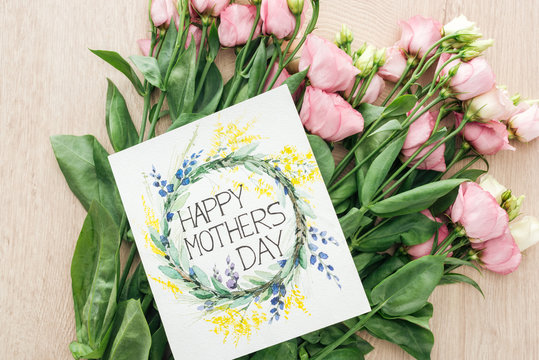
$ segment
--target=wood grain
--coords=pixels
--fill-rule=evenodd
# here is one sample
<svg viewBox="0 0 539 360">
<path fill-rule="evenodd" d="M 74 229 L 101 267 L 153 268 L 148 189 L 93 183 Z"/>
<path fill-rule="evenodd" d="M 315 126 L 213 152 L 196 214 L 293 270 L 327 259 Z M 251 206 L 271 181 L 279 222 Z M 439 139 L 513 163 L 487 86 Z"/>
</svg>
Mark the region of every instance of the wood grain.
<svg viewBox="0 0 539 360">
<path fill-rule="evenodd" d="M 29 2 L 1 0 L 0 63 L 1 74 L 0 97 L 1 196 L 0 295 L 0 359 L 69 359 L 68 343 L 75 338 L 69 271 L 71 258 L 85 212 L 68 188 L 52 154 L 48 138 L 52 134 L 95 134 L 109 150 L 104 123 L 106 84 L 105 77 L 110 77 L 125 95 L 133 118 L 140 119 L 141 102 L 127 80 L 89 52 L 87 48 L 114 49 L 127 56 L 138 52 L 136 39 L 147 36 L 146 1 L 73 0 L 67 1 L 42 0 Z M 486 54 L 497 75 L 498 82 L 507 85 L 510 92 L 519 92 L 526 97 L 539 97 L 537 25 L 539 21 L 538 1 L 523 0 L 518 3 L 500 0 L 394 1 L 323 0 L 318 33 L 330 39 L 344 22 L 354 30 L 357 45 L 366 40 L 378 46 L 390 46 L 398 37 L 397 21 L 418 13 L 436 18 L 443 23 L 462 13 L 477 21 L 486 36 L 496 38 L 496 46 Z M 538 326 L 539 322 L 538 247 L 526 251 L 519 271 L 509 276 L 470 273 L 481 285 L 485 293 L 485 300 L 473 288 L 462 285 L 443 286 L 432 295 L 435 311 L 432 327 L 436 337 L 433 359 L 539 359 Z M 539 215 L 539 186 L 538 142 L 518 145 L 517 152 L 504 152 L 491 159 L 491 172 L 518 194 L 527 194 L 524 212 Z M 377 349 L 367 357 L 371 360 L 409 359 L 398 347 L 370 338 Z"/>
</svg>

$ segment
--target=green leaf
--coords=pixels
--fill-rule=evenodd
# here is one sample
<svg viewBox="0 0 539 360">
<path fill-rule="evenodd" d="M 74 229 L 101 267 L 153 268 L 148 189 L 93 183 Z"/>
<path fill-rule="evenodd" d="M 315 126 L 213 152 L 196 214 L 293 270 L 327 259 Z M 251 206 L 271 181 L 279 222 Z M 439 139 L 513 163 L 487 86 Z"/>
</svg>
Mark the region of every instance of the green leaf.
<svg viewBox="0 0 539 360">
<path fill-rule="evenodd" d="M 373 198 L 387 176 L 389 171 L 399 154 L 406 138 L 405 136 L 402 136 L 392 142 L 377 156 L 369 167 L 361 190 L 361 201 L 363 205 L 367 206 Z"/>
<path fill-rule="evenodd" d="M 203 285 L 209 288 L 211 287 L 211 283 L 208 276 L 207 275 L 202 269 L 195 265 L 193 265 L 192 268 L 196 277 L 202 285 Z"/>
<path fill-rule="evenodd" d="M 384 256 L 380 254 L 374 253 L 359 253 L 353 257 L 354 264 L 356 267 L 357 272 L 361 272 L 366 268 L 372 264 L 382 260 L 384 259 Z"/>
<path fill-rule="evenodd" d="M 86 352 L 88 348 L 97 351 L 93 356 L 89 354 L 73 353 L 74 357 L 100 358 L 104 351 L 116 308 L 117 289 L 119 278 L 119 253 L 120 237 L 118 227 L 105 208 L 97 202 L 93 201 L 90 207 L 77 242 L 71 265 L 71 273 L 77 337 L 77 343 L 89 346 L 86 348 L 73 345 L 79 351 Z"/>
<path fill-rule="evenodd" d="M 305 70 L 292 75 L 285 80 L 282 84 L 288 86 L 291 95 L 294 95 L 301 85 L 305 79 L 307 75 L 309 69 L 305 69 Z"/>
<path fill-rule="evenodd" d="M 366 127 L 373 123 L 375 121 L 381 116 L 385 109 L 385 107 L 377 106 L 366 103 L 363 103 L 359 106 L 358 111 L 362 114 L 364 121 L 364 126 Z"/>
<path fill-rule="evenodd" d="M 347 346 L 347 347 L 337 348 L 323 358 L 326 360 L 360 360 L 364 359 L 364 355 L 361 350 L 356 347 Z"/>
<path fill-rule="evenodd" d="M 369 135 L 370 136 L 372 136 L 380 132 L 389 131 L 402 130 L 402 126 L 400 122 L 398 120 L 394 119 L 393 119 L 384 124 Z"/>
<path fill-rule="evenodd" d="M 159 269 L 163 274 L 172 279 L 182 279 L 182 277 L 180 273 L 176 270 L 170 267 L 161 265 L 160 264 Z"/>
<path fill-rule="evenodd" d="M 485 297 L 483 292 L 479 285 L 472 279 L 465 275 L 456 273 L 446 273 L 448 274 L 444 274 L 440 282 L 440 285 L 458 283 L 460 282 L 468 284 L 472 286 L 481 293 L 482 296 Z"/>
<path fill-rule="evenodd" d="M 208 299 L 213 297 L 215 295 L 211 292 L 199 289 L 191 291 L 190 292 L 191 294 L 200 299 Z"/>
<path fill-rule="evenodd" d="M 182 113 L 178 119 L 174 120 L 172 124 L 167 130 L 167 131 L 171 131 L 175 129 L 179 128 L 183 126 L 196 121 L 206 116 L 206 115 L 198 113 L 197 114 L 187 113 Z"/>
<path fill-rule="evenodd" d="M 329 147 L 325 141 L 321 137 L 314 135 L 309 134 L 307 136 L 312 150 L 320 170 L 323 180 L 327 186 L 330 180 L 335 168 L 335 162 L 331 151 Z"/>
<path fill-rule="evenodd" d="M 123 150 L 138 143 L 138 134 L 130 115 L 124 98 L 118 89 L 110 79 L 107 79 L 108 83 L 106 110 L 106 125 L 109 138 L 115 152 Z"/>
<path fill-rule="evenodd" d="M 349 176 L 342 184 L 330 193 L 330 197 L 334 206 L 340 204 L 351 197 L 351 196 L 355 194 L 357 190 L 356 179 L 354 176 Z"/>
<path fill-rule="evenodd" d="M 164 79 L 171 59 L 178 36 L 176 26 L 172 26 L 173 18 L 171 24 L 166 32 L 164 39 L 162 42 L 157 59 L 158 66 L 161 75 L 161 79 Z"/>
<path fill-rule="evenodd" d="M 167 85 L 167 99 L 171 116 L 174 122 L 183 113 L 191 113 L 194 106 L 194 102 L 196 73 L 196 46 L 194 40 L 188 48 L 179 58 L 172 70 Z"/>
<path fill-rule="evenodd" d="M 458 176 L 458 178 L 465 179 L 467 179 L 471 181 L 476 181 L 479 177 L 487 172 L 486 170 L 476 169 L 469 169 L 462 171 Z"/>
<path fill-rule="evenodd" d="M 85 209 L 89 209 L 90 205 L 94 200 L 100 202 L 109 212 L 119 225 L 123 214 L 123 208 L 110 166 L 107 158 L 108 154 L 94 137 L 90 135 L 81 136 L 63 135 L 57 135 L 50 138 L 51 144 L 60 168 L 64 175 L 69 187 L 74 194 L 80 201 Z"/>
<path fill-rule="evenodd" d="M 254 60 L 250 72 L 249 70 L 248 90 L 247 95 L 249 99 L 257 95 L 258 89 L 264 77 L 266 70 L 267 63 L 266 56 L 266 49 L 265 42 L 261 41 L 259 46 L 254 56 Z"/>
<path fill-rule="evenodd" d="M 376 229 L 364 237 L 358 242 L 353 244 L 354 249 L 365 252 L 374 252 L 385 251 L 394 244 L 402 242 L 404 244 L 410 246 L 420 244 L 429 240 L 436 232 L 439 228 L 440 224 L 430 219 L 426 216 L 420 213 L 414 213 L 392 218 L 388 221 L 376 227 Z"/>
<path fill-rule="evenodd" d="M 139 301 L 132 299 L 119 303 L 112 329 L 111 341 L 113 339 L 103 356 L 103 360 L 113 359 L 114 360 L 147 360 L 151 345 L 152 339 L 146 320 Z"/>
<path fill-rule="evenodd" d="M 296 360 L 298 352 L 297 343 L 297 339 L 293 339 L 286 342 L 278 344 L 268 348 L 259 351 L 255 353 L 251 356 L 251 360 L 273 360 L 277 359 L 282 360 Z"/>
<path fill-rule="evenodd" d="M 211 277 L 211 279 L 214 289 L 221 295 L 226 295 L 230 294 L 230 292 L 223 284 L 213 277 Z"/>
<path fill-rule="evenodd" d="M 197 115 L 202 114 L 208 115 L 214 113 L 218 106 L 222 96 L 224 87 L 223 86 L 223 81 L 221 73 L 214 62 L 210 67 L 199 97 L 196 101 L 194 111 Z"/>
<path fill-rule="evenodd" d="M 401 320 L 391 320 L 385 319 L 379 315 L 375 315 L 364 325 L 371 334 L 379 338 L 396 344 L 416 359 L 421 360 L 430 360 L 430 355 L 434 342 L 434 337 L 431 331 L 415 324 Z"/>
<path fill-rule="evenodd" d="M 427 303 L 423 308 L 416 312 L 412 314 L 398 317 L 393 317 L 386 315 L 382 313 L 380 315 L 387 319 L 398 319 L 405 320 L 412 323 L 422 327 L 426 329 L 430 329 L 430 325 L 429 322 L 433 315 L 433 305 L 427 302 Z"/>
<path fill-rule="evenodd" d="M 156 59 L 153 57 L 147 56 L 133 55 L 129 57 L 135 65 L 143 74 L 146 80 L 152 85 L 164 90 L 164 86 L 158 64 Z"/>
<path fill-rule="evenodd" d="M 149 354 L 148 360 L 162 360 L 166 350 L 167 350 L 167 344 L 168 342 L 165 331 L 163 326 L 161 325 L 156 332 L 151 335 L 151 346 Z"/>
<path fill-rule="evenodd" d="M 392 196 L 373 205 L 368 208 L 375 214 L 382 217 L 390 217 L 412 213 L 421 211 L 431 206 L 437 200 L 461 184 L 466 179 L 448 179 L 430 183 L 396 195 Z"/>
<path fill-rule="evenodd" d="M 320 342 L 321 337 L 320 330 L 316 330 L 316 331 L 311 332 L 301 336 L 301 338 L 309 343 L 314 344 L 316 344 Z"/>
<path fill-rule="evenodd" d="M 364 226 L 369 224 L 372 220 L 368 217 L 364 217 L 364 213 L 358 209 L 358 208 L 354 207 L 348 211 L 346 215 L 340 218 L 339 217 L 339 221 L 345 237 L 347 239 L 353 236 L 359 228 L 360 226 Z"/>
<path fill-rule="evenodd" d="M 140 95 L 144 95 L 144 89 L 142 84 L 140 80 L 135 72 L 129 63 L 120 55 L 116 52 L 112 51 L 100 50 L 94 50 L 90 49 L 90 51 L 111 65 L 125 75 L 131 82 L 137 91 Z"/>
<path fill-rule="evenodd" d="M 418 101 L 417 97 L 414 95 L 402 95 L 391 102 L 383 112 L 383 116 L 387 118 L 394 117 L 407 114 L 411 110 L 415 107 Z"/>
<path fill-rule="evenodd" d="M 213 22 L 209 32 L 208 39 L 208 45 L 209 49 L 208 56 L 208 60 L 213 62 L 216 58 L 219 50 L 220 48 L 220 41 L 218 33 L 218 29 L 215 22 Z"/>
<path fill-rule="evenodd" d="M 368 294 L 374 287 L 408 263 L 410 262 L 407 256 L 400 255 L 402 256 L 392 256 L 384 260 L 381 264 L 377 264 L 375 269 L 367 276 L 363 282 L 363 286 Z"/>
<path fill-rule="evenodd" d="M 444 271 L 444 256 L 435 256 L 429 255 L 410 262 L 385 279 L 372 290 L 371 297 L 373 304 L 385 303 L 381 310 L 388 315 L 393 316 L 398 316 L 411 314 L 421 309 L 427 302 L 428 298 L 434 289 L 439 283 Z"/>
</svg>

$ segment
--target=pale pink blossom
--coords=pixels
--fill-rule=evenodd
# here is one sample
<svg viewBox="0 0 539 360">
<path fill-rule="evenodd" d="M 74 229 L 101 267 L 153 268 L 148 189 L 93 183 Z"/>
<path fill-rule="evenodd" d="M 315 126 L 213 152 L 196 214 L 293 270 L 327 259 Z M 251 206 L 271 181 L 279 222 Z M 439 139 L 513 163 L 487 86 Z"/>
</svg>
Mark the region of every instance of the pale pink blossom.
<svg viewBox="0 0 539 360">
<path fill-rule="evenodd" d="M 288 5 L 287 0 L 262 0 L 261 7 L 261 18 L 263 23 L 262 28 L 263 33 L 267 35 L 274 35 L 280 39 L 286 38 L 293 34 L 295 28 L 296 22 L 295 16 L 291 12 Z"/>
<path fill-rule="evenodd" d="M 515 110 L 515 106 L 513 104 L 506 91 L 495 86 L 492 89 L 467 101 L 466 104 L 467 112 L 475 119 L 486 122 L 493 120 L 501 121 L 504 120 L 508 120 Z"/>
<path fill-rule="evenodd" d="M 199 14 L 206 15 L 210 15 L 214 17 L 219 16 L 224 9 L 230 4 L 230 0 L 190 0 L 190 3 L 193 9 Z"/>
<path fill-rule="evenodd" d="M 472 248 L 480 251 L 478 254 L 480 265 L 484 268 L 493 272 L 505 275 L 515 271 L 518 267 L 521 261 L 521 253 L 508 228 L 500 237 L 480 243 L 472 243 Z"/>
<path fill-rule="evenodd" d="M 431 18 L 426 18 L 420 15 L 416 15 L 407 21 L 399 21 L 402 31 L 401 38 L 399 42 L 399 46 L 410 55 L 418 55 L 420 58 L 425 56 L 430 47 L 442 38 L 441 37 L 442 25 L 437 21 Z M 434 53 L 435 49 L 434 50 L 426 56 L 430 56 Z"/>
<path fill-rule="evenodd" d="M 509 125 L 513 134 L 516 136 L 519 141 L 526 142 L 533 140 L 539 136 L 539 107 L 536 103 L 526 110 L 515 115 L 509 120 Z"/>
<path fill-rule="evenodd" d="M 218 31 L 220 41 L 223 46 L 228 47 L 234 47 L 239 45 L 243 45 L 248 41 L 256 16 L 256 7 L 253 5 L 249 5 L 231 4 L 222 12 L 220 17 L 221 21 Z M 255 30 L 254 37 L 260 36 L 261 28 L 259 23 Z"/>
<path fill-rule="evenodd" d="M 502 150 L 515 150 L 515 148 L 509 144 L 508 133 L 506 125 L 498 121 L 489 121 L 487 122 L 468 122 L 464 127 L 462 131 L 462 135 L 478 153 L 485 155 L 493 155 Z M 462 122 L 463 115 L 455 112 L 455 115 L 457 126 Z"/>
<path fill-rule="evenodd" d="M 456 59 L 451 62 L 441 69 L 440 76 L 447 76 L 450 70 L 458 66 L 456 73 L 450 80 L 449 85 L 452 91 L 456 94 L 456 98 L 463 101 L 467 100 L 485 93 L 491 90 L 495 84 L 495 75 L 487 61 L 482 57 L 476 57 L 466 62 Z M 438 65 L 437 70 L 447 61 L 451 58 L 450 54 L 445 53 L 441 55 Z"/>
<path fill-rule="evenodd" d="M 384 65 L 378 70 L 378 74 L 385 80 L 390 81 L 395 83 L 398 82 L 405 70 L 407 64 L 407 60 L 401 49 L 396 44 L 386 50 L 386 59 Z"/>
</svg>

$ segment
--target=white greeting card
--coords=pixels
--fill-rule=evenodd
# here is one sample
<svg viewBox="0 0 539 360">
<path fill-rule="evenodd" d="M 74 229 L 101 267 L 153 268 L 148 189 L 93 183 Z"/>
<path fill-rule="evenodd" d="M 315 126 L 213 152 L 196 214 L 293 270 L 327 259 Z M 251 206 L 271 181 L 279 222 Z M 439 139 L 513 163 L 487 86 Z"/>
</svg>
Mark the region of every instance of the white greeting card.
<svg viewBox="0 0 539 360">
<path fill-rule="evenodd" d="M 172 351 L 177 359 L 232 359 L 359 315 L 371 310 L 340 226 L 288 89 L 282 87 L 192 123 L 109 157 L 133 234 L 157 304 Z"/>
</svg>

